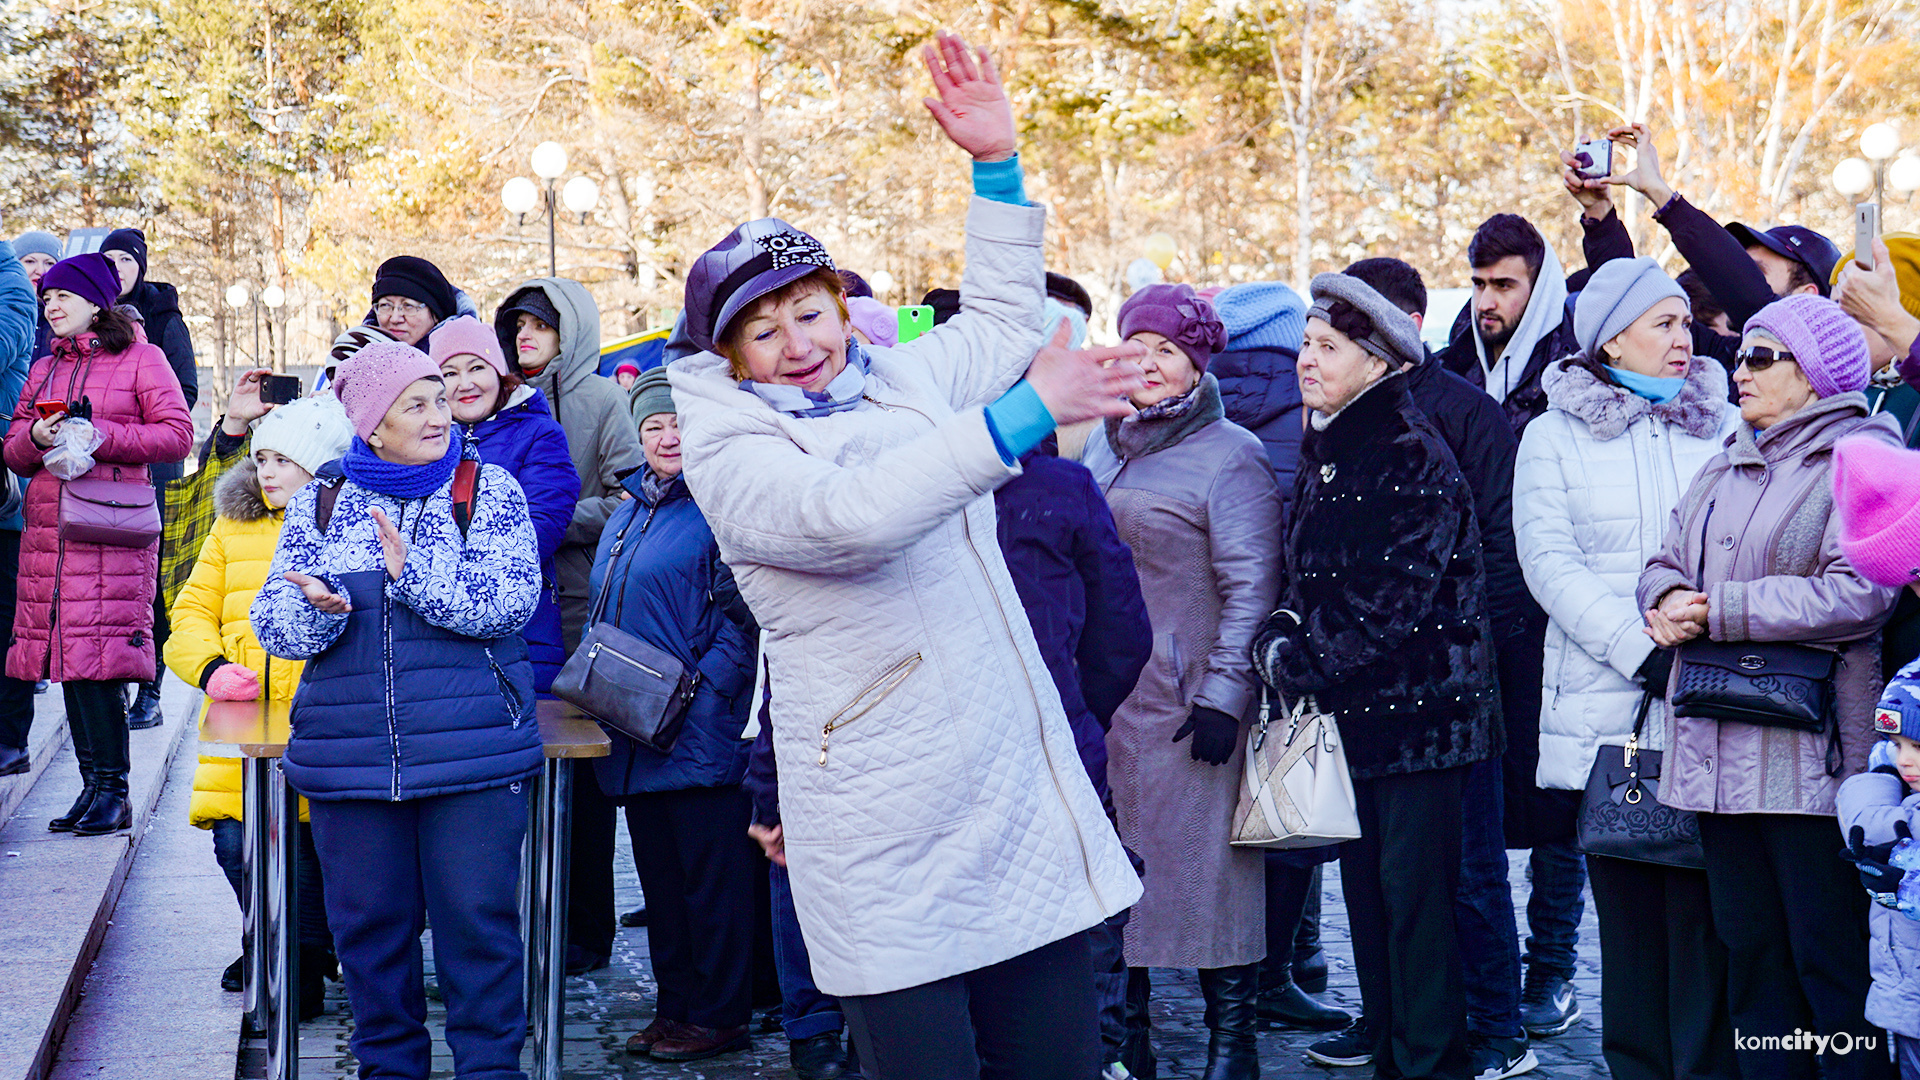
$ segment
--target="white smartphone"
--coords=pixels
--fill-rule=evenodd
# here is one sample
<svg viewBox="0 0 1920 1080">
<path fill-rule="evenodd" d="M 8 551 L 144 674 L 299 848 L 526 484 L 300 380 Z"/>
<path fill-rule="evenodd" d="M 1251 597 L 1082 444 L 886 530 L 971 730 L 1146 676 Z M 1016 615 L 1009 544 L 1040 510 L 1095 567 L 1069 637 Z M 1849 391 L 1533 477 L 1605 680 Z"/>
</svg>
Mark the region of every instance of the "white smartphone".
<svg viewBox="0 0 1920 1080">
<path fill-rule="evenodd" d="M 1855 261 L 1864 270 L 1870 271 L 1874 269 L 1874 243 L 1880 233 L 1880 206 L 1876 203 L 1863 203 L 1856 206 L 1855 222 L 1856 230 Z"/>
</svg>

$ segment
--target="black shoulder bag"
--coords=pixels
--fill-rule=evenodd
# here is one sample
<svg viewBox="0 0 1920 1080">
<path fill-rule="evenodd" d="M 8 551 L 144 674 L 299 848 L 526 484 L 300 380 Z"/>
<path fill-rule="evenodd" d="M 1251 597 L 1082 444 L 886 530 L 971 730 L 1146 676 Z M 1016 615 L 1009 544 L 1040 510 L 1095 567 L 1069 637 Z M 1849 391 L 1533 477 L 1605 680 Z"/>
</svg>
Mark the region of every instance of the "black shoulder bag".
<svg viewBox="0 0 1920 1080">
<path fill-rule="evenodd" d="M 1625 746 L 1601 745 L 1588 778 L 1576 824 L 1575 845 L 1582 853 L 1683 868 L 1704 869 L 1704 855 L 1695 813 L 1676 809 L 1659 802 L 1659 789 L 1663 752 L 1640 749 L 1639 741 L 1656 690 L 1650 687 L 1642 696 L 1633 730 Z"/>
</svg>

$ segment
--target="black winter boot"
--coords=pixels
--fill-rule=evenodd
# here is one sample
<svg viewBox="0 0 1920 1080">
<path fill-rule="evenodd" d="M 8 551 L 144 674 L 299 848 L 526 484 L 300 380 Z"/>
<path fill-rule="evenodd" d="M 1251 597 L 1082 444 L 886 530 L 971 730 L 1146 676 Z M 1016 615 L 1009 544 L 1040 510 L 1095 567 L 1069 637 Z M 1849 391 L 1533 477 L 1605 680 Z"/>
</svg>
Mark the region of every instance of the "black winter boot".
<svg viewBox="0 0 1920 1080">
<path fill-rule="evenodd" d="M 95 793 L 84 814 L 73 824 L 72 831 L 75 836 L 102 835 L 126 829 L 130 824 L 130 806 L 128 801 L 129 739 L 123 716 L 108 710 L 105 715 L 84 717 L 81 722 L 87 727 L 92 754 L 92 776 Z"/>
<path fill-rule="evenodd" d="M 85 815 L 96 794 L 93 776 L 92 742 L 87 728 L 78 718 L 69 716 L 67 720 L 69 736 L 78 765 L 83 784 L 80 794 L 66 813 L 49 821 L 48 830 L 58 832 L 72 832 L 75 823 Z"/>
<path fill-rule="evenodd" d="M 298 1017 L 301 1022 L 313 1020 L 324 1012 L 326 972 L 335 963 L 331 950 L 322 945 L 302 944 L 298 948 L 298 978 L 299 996 Z"/>
<path fill-rule="evenodd" d="M 1149 968 L 1129 968 L 1124 1010 L 1126 1032 L 1121 1047 L 1120 1062 L 1136 1080 L 1157 1080 L 1157 1060 L 1151 1048 L 1150 1037 L 1151 1026 L 1149 1013 L 1150 993 Z"/>
<path fill-rule="evenodd" d="M 1299 988 L 1310 994 L 1325 993 L 1329 971 L 1326 954 L 1321 944 L 1320 924 L 1323 866 L 1313 870 L 1298 929 L 1295 936 L 1292 958 L 1292 980 Z"/>
<path fill-rule="evenodd" d="M 1256 1004 L 1259 983 L 1258 964 L 1248 964 L 1235 967 L 1199 970 L 1199 980 L 1205 1002 L 1205 1021 L 1210 1033 L 1207 1064 L 1201 1080 L 1258 1080 L 1260 1075 L 1256 1042 L 1257 1027 Z"/>
<path fill-rule="evenodd" d="M 161 705 L 159 684 L 156 680 L 137 683 L 137 692 L 126 712 L 126 726 L 132 730 L 142 730 L 160 726 L 164 721 Z"/>
</svg>

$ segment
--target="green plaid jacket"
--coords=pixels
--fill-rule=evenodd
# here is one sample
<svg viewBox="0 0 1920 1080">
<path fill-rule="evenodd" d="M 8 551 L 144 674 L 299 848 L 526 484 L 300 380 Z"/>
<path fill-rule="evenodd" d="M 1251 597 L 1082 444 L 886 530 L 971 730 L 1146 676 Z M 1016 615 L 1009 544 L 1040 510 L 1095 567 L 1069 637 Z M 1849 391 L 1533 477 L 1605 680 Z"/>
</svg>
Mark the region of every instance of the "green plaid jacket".
<svg viewBox="0 0 1920 1080">
<path fill-rule="evenodd" d="M 217 516 L 213 494 L 218 479 L 246 456 L 249 437 L 228 438 L 216 427 L 201 448 L 197 471 L 167 485 L 164 495 L 163 528 L 159 552 L 159 582 L 161 602 L 170 611 L 179 592 L 189 578 Z"/>
</svg>

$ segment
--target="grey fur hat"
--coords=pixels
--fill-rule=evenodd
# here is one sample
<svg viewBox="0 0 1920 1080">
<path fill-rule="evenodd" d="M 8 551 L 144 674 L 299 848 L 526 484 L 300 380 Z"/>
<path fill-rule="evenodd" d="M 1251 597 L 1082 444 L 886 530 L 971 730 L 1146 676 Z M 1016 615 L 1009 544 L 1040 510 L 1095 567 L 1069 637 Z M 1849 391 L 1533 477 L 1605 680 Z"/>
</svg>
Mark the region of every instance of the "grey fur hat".
<svg viewBox="0 0 1920 1080">
<path fill-rule="evenodd" d="M 1396 371 L 1402 366 L 1423 363 L 1426 355 L 1418 328 L 1411 316 L 1387 300 L 1361 279 L 1341 273 L 1321 273 L 1310 284 L 1311 302 L 1305 317 L 1321 319 L 1356 342 L 1362 349 L 1386 362 Z"/>
</svg>

